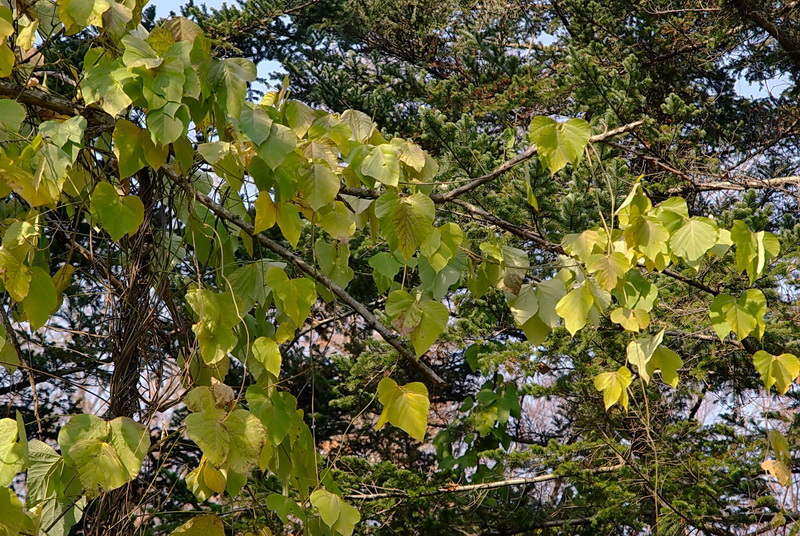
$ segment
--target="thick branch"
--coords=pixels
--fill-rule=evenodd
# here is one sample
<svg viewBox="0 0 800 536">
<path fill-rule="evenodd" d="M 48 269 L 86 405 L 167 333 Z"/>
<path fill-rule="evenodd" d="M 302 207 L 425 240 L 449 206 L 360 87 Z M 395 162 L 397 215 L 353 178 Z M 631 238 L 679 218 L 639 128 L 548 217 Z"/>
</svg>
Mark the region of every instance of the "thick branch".
<svg viewBox="0 0 800 536">
<path fill-rule="evenodd" d="M 750 0 L 732 0 L 732 3 L 743 18 L 747 19 L 755 24 L 771 36 L 776 39 L 792 61 L 798 67 L 800 67 L 800 39 L 795 33 L 788 29 L 778 26 L 774 21 L 769 18 L 767 14 L 758 7 L 762 2 L 755 3 Z"/>
<path fill-rule="evenodd" d="M 39 107 L 64 115 L 71 116 L 83 115 L 87 119 L 88 125 L 86 131 L 87 135 L 96 135 L 103 132 L 110 132 L 114 130 L 115 122 L 113 117 L 101 110 L 95 108 L 82 106 L 60 96 L 34 89 L 24 87 L 4 79 L 0 79 L 0 96 L 8 97 L 21 103 Z"/>
<path fill-rule="evenodd" d="M 298 257 L 278 243 L 260 233 L 256 233 L 253 225 L 226 209 L 204 194 L 194 189 L 190 183 L 173 169 L 165 165 L 162 169 L 174 182 L 182 187 L 189 197 L 198 201 L 214 212 L 217 216 L 243 230 L 262 245 L 288 262 L 302 272 L 310 276 L 329 290 L 347 305 L 357 312 L 369 326 L 373 329 L 397 351 L 406 363 L 418 372 L 430 383 L 437 386 L 444 386 L 446 382 L 418 358 L 405 346 L 394 332 L 386 326 L 363 304 L 353 297 L 328 277 L 321 273 L 312 265 Z"/>
<path fill-rule="evenodd" d="M 464 485 L 453 485 L 440 488 L 415 494 L 415 496 L 430 496 L 449 493 L 455 493 L 488 490 L 512 486 L 527 485 L 580 475 L 581 473 L 567 475 L 559 475 L 552 473 L 529 478 L 517 478 L 485 483 L 470 484 Z M 401 498 L 408 497 L 410 493 L 399 490 L 390 492 L 376 493 L 371 494 L 367 493 L 358 493 L 345 496 L 344 499 L 361 500 L 374 500 L 388 498 Z M 625 464 L 619 464 L 611 466 L 606 466 L 585 470 L 582 473 L 598 474 L 615 472 L 622 468 Z"/>
</svg>

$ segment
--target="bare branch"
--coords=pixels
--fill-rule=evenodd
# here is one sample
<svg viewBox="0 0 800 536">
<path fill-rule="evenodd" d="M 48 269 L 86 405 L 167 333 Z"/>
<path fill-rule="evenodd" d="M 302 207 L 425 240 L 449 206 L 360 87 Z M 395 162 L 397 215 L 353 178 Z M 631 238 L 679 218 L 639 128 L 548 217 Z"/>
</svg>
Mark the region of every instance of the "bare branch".
<svg viewBox="0 0 800 536">
<path fill-rule="evenodd" d="M 430 496 L 451 493 L 456 493 L 487 490 L 512 486 L 527 485 L 576 476 L 587 473 L 592 474 L 614 473 L 626 465 L 621 463 L 611 466 L 606 466 L 589 469 L 575 474 L 559 475 L 551 473 L 529 478 L 516 478 L 492 482 L 462 485 L 453 485 L 415 494 L 415 496 Z M 354 500 L 374 500 L 388 498 L 401 498 L 410 496 L 406 491 L 398 491 L 375 493 L 359 493 L 347 495 L 343 498 Z"/>
</svg>

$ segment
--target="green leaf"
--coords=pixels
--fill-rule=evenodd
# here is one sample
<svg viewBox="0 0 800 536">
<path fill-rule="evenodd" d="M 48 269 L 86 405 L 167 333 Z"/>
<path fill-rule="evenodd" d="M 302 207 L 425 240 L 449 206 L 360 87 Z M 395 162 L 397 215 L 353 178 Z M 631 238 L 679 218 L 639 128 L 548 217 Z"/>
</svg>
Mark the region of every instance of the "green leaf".
<svg viewBox="0 0 800 536">
<path fill-rule="evenodd" d="M 0 125 L 5 132 L 12 134 L 18 132 L 26 116 L 26 112 L 24 107 L 16 101 L 8 99 L 0 99 Z"/>
<path fill-rule="evenodd" d="M 658 334 L 652 337 L 635 339 L 628 344 L 626 353 L 627 361 L 632 364 L 636 365 L 638 372 L 648 384 L 650 380 L 650 372 L 647 366 L 654 353 L 661 343 L 665 334 L 665 330 L 661 330 Z"/>
<path fill-rule="evenodd" d="M 393 380 L 389 378 L 383 378 L 378 384 L 378 394 L 379 400 L 384 407 L 376 427 L 379 431 L 387 422 L 405 431 L 412 437 L 418 440 L 423 441 L 427 426 L 427 417 L 429 406 L 428 391 L 424 384 L 417 382 L 410 383 L 404 386 L 400 386 Z"/>
<path fill-rule="evenodd" d="M 242 110 L 239 119 L 239 126 L 242 132 L 257 146 L 261 145 L 269 138 L 273 121 L 265 107 L 259 106 L 252 107 L 246 106 Z"/>
<path fill-rule="evenodd" d="M 584 283 L 579 287 L 570 291 L 563 297 L 558 302 L 555 309 L 557 314 L 565 320 L 565 326 L 572 336 L 587 324 L 587 317 L 594 304 L 594 297 L 588 284 Z"/>
<path fill-rule="evenodd" d="M 67 35 L 72 35 L 89 26 L 93 25 L 102 27 L 102 14 L 110 8 L 110 2 L 107 0 L 65 0 L 58 2 L 58 16 L 64 24 Z"/>
<path fill-rule="evenodd" d="M 620 228 L 625 229 L 629 226 L 636 223 L 648 213 L 652 209 L 652 204 L 649 198 L 645 194 L 640 182 L 637 181 L 630 193 L 619 207 L 616 214 L 618 218 Z"/>
<path fill-rule="evenodd" d="M 614 322 L 622 326 L 626 331 L 639 332 L 641 329 L 645 329 L 650 323 L 650 315 L 647 311 L 640 309 L 631 309 L 623 307 L 612 310 L 610 314 L 610 319 Z"/>
<path fill-rule="evenodd" d="M 157 170 L 166 162 L 169 151 L 167 146 L 156 147 L 147 131 L 124 119 L 120 119 L 117 123 L 113 134 L 114 146 L 114 152 L 119 163 L 119 176 L 124 179 L 131 176 L 148 165 Z"/>
<path fill-rule="evenodd" d="M 382 230 L 387 241 L 392 249 L 399 250 L 405 261 L 409 260 L 431 231 L 435 213 L 434 204 L 430 197 L 421 193 L 416 193 L 407 197 L 401 197 L 395 193 L 391 192 L 383 195 L 375 203 L 375 212 L 381 223 Z"/>
<path fill-rule="evenodd" d="M 508 305 L 515 320 L 519 325 L 523 325 L 538 312 L 538 300 L 535 288 L 532 284 L 524 284 L 521 288 L 519 295 L 508 301 Z"/>
<path fill-rule="evenodd" d="M 265 337 L 260 337 L 253 342 L 251 349 L 252 353 L 252 359 L 248 361 L 248 365 L 256 378 L 260 376 L 259 368 L 263 371 L 268 372 L 277 378 L 280 376 L 282 358 L 278 344 L 272 339 Z"/>
<path fill-rule="evenodd" d="M 36 330 L 43 326 L 59 306 L 59 300 L 53 280 L 45 270 L 37 266 L 30 268 L 31 274 L 30 290 L 22 301 L 22 305 L 26 315 L 30 323 L 32 330 Z"/>
<path fill-rule="evenodd" d="M 257 147 L 257 155 L 273 170 L 279 167 L 285 160 L 288 155 L 295 150 L 298 140 L 296 134 L 289 128 L 274 122 L 270 128 L 269 137 Z"/>
<path fill-rule="evenodd" d="M 709 309 L 709 314 L 712 324 L 712 326 L 719 337 L 722 341 L 732 332 L 732 327 L 726 317 L 727 310 L 736 304 L 736 299 L 727 294 L 719 294 L 714 299 Z"/>
<path fill-rule="evenodd" d="M 400 167 L 398 153 L 389 145 L 380 145 L 373 148 L 364 159 L 360 167 L 361 173 L 374 179 L 379 182 L 397 188 L 400 177 Z"/>
<path fill-rule="evenodd" d="M 28 527 L 32 526 L 31 520 L 23 510 L 23 505 L 17 496 L 11 489 L 4 487 L 0 487 L 0 521 L 0 536 L 17 536 L 20 534 L 31 534 L 30 529 L 24 530 Z"/>
<path fill-rule="evenodd" d="M 562 245 L 565 251 L 585 264 L 588 262 L 588 258 L 592 255 L 602 253 L 605 248 L 607 241 L 598 231 L 593 230 L 587 230 L 579 234 L 569 234 L 564 237 L 562 241 Z"/>
<path fill-rule="evenodd" d="M 242 58 L 227 58 L 213 62 L 208 72 L 209 82 L 217 92 L 217 100 L 224 105 L 224 111 L 232 117 L 239 118 L 242 108 L 242 104 L 246 99 L 247 83 L 254 81 L 257 76 L 256 68 L 252 61 Z"/>
<path fill-rule="evenodd" d="M 170 533 L 170 536 L 225 536 L 224 526 L 221 520 L 216 516 L 212 514 L 205 514 L 193 518 L 188 521 Z"/>
<path fill-rule="evenodd" d="M 110 59 L 108 55 L 103 53 L 104 49 L 99 47 L 89 49 L 85 56 L 84 63 L 86 70 L 80 85 L 86 105 L 100 103 L 102 109 L 114 117 L 121 111 L 131 105 L 133 101 L 125 91 L 123 86 L 134 79 L 133 73 L 123 65 L 123 60 L 119 58 L 114 60 Z"/>
<path fill-rule="evenodd" d="M 419 325 L 422 319 L 422 310 L 417 300 L 410 294 L 403 290 L 395 290 L 389 294 L 386 302 L 385 309 L 387 314 L 392 321 L 392 325 L 399 330 L 404 337 L 408 337 Z"/>
<path fill-rule="evenodd" d="M 587 270 L 595 275 L 595 278 L 600 285 L 607 290 L 612 290 L 616 287 L 619 280 L 624 278 L 625 274 L 630 268 L 630 264 L 626 256 L 620 252 L 616 252 L 609 254 L 601 254 L 591 255 L 587 260 Z"/>
<path fill-rule="evenodd" d="M 740 340 L 755 332 L 755 336 L 760 339 L 763 335 L 765 328 L 766 300 L 762 292 L 757 289 L 748 289 L 736 300 L 731 296 L 724 294 L 716 296 L 709 309 L 709 314 L 715 331 L 722 341 L 733 330 Z"/>
<path fill-rule="evenodd" d="M 529 140 L 537 146 L 538 151 L 541 162 L 546 167 L 554 174 L 565 167 L 567 163 L 577 164 L 580 160 L 584 149 L 588 143 L 591 136 L 591 128 L 585 120 L 574 118 L 560 124 L 549 117 L 537 116 L 531 122 L 529 132 Z"/>
<path fill-rule="evenodd" d="M 340 179 L 330 168 L 323 164 L 316 163 L 309 166 L 308 172 L 304 173 L 300 182 L 300 190 L 303 196 L 311 208 L 316 212 L 321 208 L 331 203 L 336 197 L 339 191 L 340 183 Z"/>
<path fill-rule="evenodd" d="M 74 444 L 83 439 L 97 439 L 103 441 L 107 439 L 109 432 L 109 428 L 107 422 L 94 415 L 88 414 L 81 414 L 71 417 L 68 423 L 61 428 L 58 435 L 58 441 L 62 453 L 69 462 L 69 451 Z"/>
<path fill-rule="evenodd" d="M 312 505 L 317 508 L 324 523 L 343 536 L 351 536 L 354 530 L 355 526 L 361 519 L 360 513 L 353 507 L 342 500 L 340 496 L 323 489 L 317 489 L 311 494 L 310 499 Z"/>
<path fill-rule="evenodd" d="M 121 487 L 129 481 L 129 473 L 112 445 L 104 441 L 96 439 L 82 439 L 74 444 L 69 450 L 69 458 L 76 468 L 81 482 L 86 489 L 87 496 L 96 496 L 99 488 L 107 492 Z"/>
<path fill-rule="evenodd" d="M 30 290 L 30 284 L 33 276 L 30 268 L 14 253 L 3 248 L 0 248 L 0 279 L 2 279 L 5 289 L 14 301 L 20 302 L 26 297 Z"/>
<path fill-rule="evenodd" d="M 240 473 L 246 473 L 257 464 L 261 450 L 266 439 L 266 433 L 261 421 L 254 415 L 245 409 L 237 409 L 230 413 L 224 421 L 224 425 L 230 433 L 230 443 L 226 463 L 227 469 Z"/>
<path fill-rule="evenodd" d="M 676 352 L 663 346 L 658 346 L 647 364 L 647 372 L 650 377 L 657 371 L 660 371 L 663 381 L 676 389 L 679 381 L 678 370 L 683 366 L 683 362 Z"/>
<path fill-rule="evenodd" d="M 300 101 L 290 100 L 285 105 L 283 110 L 289 127 L 294 130 L 298 137 L 302 137 L 307 133 L 315 118 L 316 111 Z"/>
<path fill-rule="evenodd" d="M 667 255 L 669 251 L 668 244 L 670 237 L 669 232 L 657 217 L 651 216 L 646 216 L 635 219 L 633 225 L 626 228 L 624 234 L 628 247 L 633 248 L 642 254 L 649 262 L 654 263 L 659 255 Z"/>
<path fill-rule="evenodd" d="M 751 284 L 759 277 L 769 261 L 780 253 L 780 244 L 774 234 L 762 231 L 757 233 L 752 233 L 745 223 L 740 220 L 735 220 L 730 235 L 732 241 L 736 248 L 736 262 L 738 272 L 747 272 Z"/>
<path fill-rule="evenodd" d="M 267 271 L 266 281 L 275 298 L 280 310 L 290 318 L 296 327 L 302 326 L 309 314 L 312 306 L 316 300 L 316 287 L 313 281 L 306 278 L 290 279 L 282 269 L 273 266 Z"/>
<path fill-rule="evenodd" d="M 212 364 L 221 361 L 236 346 L 237 338 L 233 331 L 233 327 L 238 324 L 244 312 L 241 305 L 231 292 L 218 293 L 207 289 L 195 289 L 186 293 L 186 300 L 198 317 L 198 322 L 193 325 L 193 330 L 197 337 L 201 355 L 205 363 Z"/>
<path fill-rule="evenodd" d="M 110 431 L 109 442 L 113 447 L 123 466 L 127 471 L 129 479 L 133 479 L 139 474 L 141 466 L 150 446 L 150 440 L 147 428 L 143 424 L 138 423 L 127 417 L 118 417 L 108 422 Z"/>
<path fill-rule="evenodd" d="M 299 216 L 298 210 L 293 204 L 286 202 L 280 202 L 276 204 L 276 221 L 283 235 L 292 247 L 296 247 L 300 237 L 304 225 Z"/>
<path fill-rule="evenodd" d="M 121 198 L 114 187 L 110 183 L 103 181 L 97 184 L 92 195 L 90 207 L 91 213 L 96 222 L 106 230 L 113 241 L 117 242 L 122 236 L 127 235 L 131 236 L 137 232 L 144 219 L 144 205 L 137 196 L 131 195 Z"/>
<path fill-rule="evenodd" d="M 691 264 L 698 262 L 716 243 L 718 234 L 718 228 L 714 222 L 705 218 L 691 218 L 685 222 L 682 226 L 673 233 L 669 241 L 669 246 L 676 255 L 682 258 Z"/>
<path fill-rule="evenodd" d="M 785 394 L 791 385 L 800 374 L 800 361 L 796 356 L 786 353 L 776 356 L 770 354 L 764 350 L 760 350 L 754 354 L 753 359 L 754 366 L 761 376 L 767 391 L 774 385 L 780 394 Z"/>
<path fill-rule="evenodd" d="M 619 402 L 626 412 L 628 408 L 628 395 L 627 390 L 632 381 L 632 376 L 630 371 L 627 367 L 622 366 L 615 372 L 604 372 L 595 377 L 594 384 L 596 389 L 603 392 L 605 409 L 607 410 L 612 406 Z"/>
<path fill-rule="evenodd" d="M 445 329 L 449 316 L 449 312 L 446 306 L 440 302 L 429 300 L 417 300 L 407 292 L 402 290 L 397 290 L 390 293 L 386 305 L 386 312 L 395 327 L 405 336 L 410 337 L 413 346 L 418 357 L 425 353 Z"/>
<path fill-rule="evenodd" d="M 6 418 L 0 420 L 0 487 L 7 486 L 11 484 L 16 474 L 22 470 L 27 453 L 23 451 L 23 445 L 18 441 L 19 437 L 18 423 L 14 419 Z"/>
<path fill-rule="evenodd" d="M 149 110 L 146 115 L 147 126 L 154 143 L 160 145 L 166 145 L 174 142 L 185 133 L 190 117 L 189 111 L 186 105 L 173 102 L 167 102 L 163 107 Z"/>
<path fill-rule="evenodd" d="M 416 353 L 417 357 L 422 356 L 438 338 L 446 327 L 449 316 L 449 312 L 446 306 L 440 302 L 434 301 L 422 300 L 419 305 L 422 311 L 421 322 L 412 333 L 410 338 Z"/>
<path fill-rule="evenodd" d="M 208 407 L 202 411 L 186 416 L 186 435 L 199 446 L 207 458 L 218 467 L 224 464 L 229 454 L 231 442 L 231 433 L 223 422 L 226 416 L 226 411 L 215 407 Z"/>
<path fill-rule="evenodd" d="M 346 242 L 356 233 L 356 224 L 346 206 L 342 201 L 335 201 L 331 206 L 325 207 L 317 213 L 319 225 L 334 239 L 342 242 Z"/>
<path fill-rule="evenodd" d="M 132 34 L 128 34 L 121 39 L 124 49 L 122 60 L 125 66 L 129 68 L 142 67 L 149 69 L 156 69 L 163 61 L 147 41 Z"/>
<path fill-rule="evenodd" d="M 80 522 L 87 498 L 82 496 L 83 488 L 74 468 L 66 463 L 65 459 L 47 444 L 33 439 L 29 444 L 29 466 L 26 483 L 28 490 L 27 503 L 29 507 L 35 504 L 41 510 L 40 527 L 53 527 L 47 534 L 66 536 L 71 527 Z"/>
</svg>

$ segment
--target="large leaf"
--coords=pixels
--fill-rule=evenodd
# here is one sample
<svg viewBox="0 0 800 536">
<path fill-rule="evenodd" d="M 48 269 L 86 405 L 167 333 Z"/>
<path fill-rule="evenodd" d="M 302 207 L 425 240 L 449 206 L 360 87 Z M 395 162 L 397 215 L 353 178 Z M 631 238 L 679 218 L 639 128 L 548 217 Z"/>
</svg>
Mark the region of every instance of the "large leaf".
<svg viewBox="0 0 800 536">
<path fill-rule="evenodd" d="M 597 281 L 601 286 L 607 290 L 612 290 L 617 286 L 617 282 L 624 277 L 630 266 L 628 259 L 622 252 L 614 252 L 610 254 L 599 254 L 591 255 L 587 260 L 587 268 L 589 272 L 594 274 Z"/>
<path fill-rule="evenodd" d="M 141 466 L 150 446 L 150 440 L 147 428 L 143 424 L 138 423 L 127 417 L 118 417 L 108 422 L 110 431 L 109 442 L 113 447 L 130 479 L 134 478 L 139 474 Z"/>
<path fill-rule="evenodd" d="M 419 441 L 423 441 L 427 426 L 427 416 L 430 405 L 427 388 L 421 382 L 414 382 L 401 386 L 389 378 L 384 378 L 378 383 L 378 399 L 384 407 L 377 424 L 377 429 L 382 428 L 387 422 L 405 431 L 411 436 Z"/>
<path fill-rule="evenodd" d="M 722 341 L 733 330 L 740 340 L 753 333 L 760 339 L 763 335 L 765 328 L 764 316 L 767 310 L 765 297 L 759 289 L 748 289 L 737 300 L 726 294 L 720 294 L 716 296 L 709 309 L 709 314 L 715 331 Z"/>
<path fill-rule="evenodd" d="M 718 233 L 718 228 L 714 222 L 705 218 L 691 218 L 673 233 L 669 241 L 669 246 L 675 254 L 690 263 L 696 263 L 716 244 Z"/>
<path fill-rule="evenodd" d="M 747 272 L 751 284 L 763 273 L 764 269 L 771 259 L 777 256 L 780 251 L 780 244 L 774 234 L 762 231 L 757 233 L 752 233 L 745 223 L 740 220 L 735 220 L 730 233 L 731 240 L 736 247 L 736 264 L 739 272 Z"/>
<path fill-rule="evenodd" d="M 537 116 L 531 122 L 529 132 L 529 140 L 537 146 L 540 159 L 543 165 L 549 169 L 553 174 L 565 167 L 567 163 L 577 164 L 591 136 L 591 128 L 585 120 L 574 118 L 560 124 L 549 117 Z"/>
<path fill-rule="evenodd" d="M 110 183 L 103 181 L 97 184 L 92 195 L 90 206 L 91 214 L 98 224 L 109 233 L 112 240 L 116 242 L 126 234 L 131 235 L 135 234 L 143 222 L 144 216 L 144 207 L 140 199 L 136 195 L 131 195 L 121 198 L 114 187 Z"/>
<path fill-rule="evenodd" d="M 445 329 L 449 316 L 449 312 L 446 306 L 440 302 L 429 300 L 420 300 L 411 296 L 407 291 L 397 290 L 390 293 L 386 305 L 386 312 L 395 327 L 405 336 L 409 337 L 418 357 L 425 353 Z"/>
<path fill-rule="evenodd" d="M 622 366 L 615 372 L 604 372 L 595 377 L 594 382 L 595 387 L 598 391 L 602 391 L 604 395 L 604 403 L 606 411 L 618 401 L 627 412 L 629 399 L 627 390 L 632 381 L 632 376 L 630 371 L 627 367 Z"/>
<path fill-rule="evenodd" d="M 81 482 L 86 489 L 87 496 L 96 496 L 99 492 L 99 488 L 107 492 L 123 486 L 129 479 L 129 473 L 113 446 L 107 442 L 95 439 L 85 439 L 77 442 L 70 448 L 69 453 L 70 459 L 76 468 Z"/>
<path fill-rule="evenodd" d="M 360 171 L 365 175 L 373 178 L 379 182 L 394 187 L 398 186 L 400 175 L 399 157 L 396 151 L 389 145 L 380 145 L 373 148 L 361 163 Z"/>
<path fill-rule="evenodd" d="M 230 442 L 226 465 L 229 470 L 241 473 L 246 473 L 257 464 L 261 450 L 266 439 L 266 433 L 261 421 L 254 415 L 245 409 L 236 409 L 227 416 L 224 423 L 230 434 Z"/>
<path fill-rule="evenodd" d="M 587 317 L 594 304 L 594 297 L 588 284 L 584 283 L 579 287 L 570 291 L 559 300 L 555 308 L 558 315 L 564 319 L 565 325 L 570 334 L 573 335 L 587 324 Z"/>
<path fill-rule="evenodd" d="M 31 267 L 31 279 L 29 292 L 22 301 L 23 308 L 30 323 L 32 329 L 36 330 L 43 326 L 58 307 L 59 303 L 58 295 L 53 280 L 45 270 L 37 266 Z"/>
<path fill-rule="evenodd" d="M 397 193 L 390 192 L 380 197 L 375 204 L 375 212 L 381 223 L 381 227 L 388 243 L 394 249 L 399 250 L 402 256 L 407 260 L 411 258 L 417 249 L 432 230 L 432 226 L 435 214 L 434 204 L 430 197 L 419 192 L 407 197 L 400 197 Z"/>
<path fill-rule="evenodd" d="M 786 353 L 775 356 L 763 350 L 760 350 L 754 354 L 753 359 L 754 366 L 761 376 L 767 391 L 774 385 L 780 394 L 785 394 L 800 374 L 800 361 L 796 356 Z"/>
<path fill-rule="evenodd" d="M 339 191 L 340 181 L 339 177 L 327 166 L 323 164 L 315 163 L 310 166 L 308 170 L 304 175 L 300 183 L 300 189 L 305 199 L 313 210 L 317 211 L 321 208 L 331 203 L 336 197 Z"/>
<path fill-rule="evenodd" d="M 316 300 L 316 288 L 314 282 L 306 278 L 289 279 L 285 272 L 281 268 L 273 267 L 267 270 L 266 281 L 274 296 L 280 310 L 292 320 L 296 328 L 303 325 L 310 312 L 312 306 Z"/>
<path fill-rule="evenodd" d="M 195 289 L 186 293 L 186 299 L 198 318 L 198 322 L 193 325 L 193 330 L 197 337 L 201 355 L 206 363 L 211 364 L 219 362 L 234 348 L 238 340 L 233 331 L 233 327 L 238 324 L 244 312 L 241 304 L 231 292 L 218 293 L 208 289 Z"/>
<path fill-rule="evenodd" d="M 218 92 L 218 99 L 225 112 L 232 117 L 239 118 L 242 108 L 242 103 L 246 101 L 247 84 L 255 80 L 257 75 L 256 68 L 252 61 L 242 58 L 227 58 L 222 60 L 214 61 L 209 72 L 209 82 Z"/>
<path fill-rule="evenodd" d="M 356 524 L 360 521 L 361 517 L 357 509 L 343 501 L 340 496 L 323 489 L 318 489 L 311 494 L 310 499 L 312 505 L 317 508 L 324 523 L 343 536 L 349 536 L 352 534 Z"/>
<path fill-rule="evenodd" d="M 218 467 L 223 465 L 228 457 L 231 443 L 231 433 L 222 421 L 226 415 L 225 411 L 214 407 L 209 407 L 200 412 L 190 414 L 186 418 L 186 435 L 199 446 L 207 458 Z"/>
</svg>

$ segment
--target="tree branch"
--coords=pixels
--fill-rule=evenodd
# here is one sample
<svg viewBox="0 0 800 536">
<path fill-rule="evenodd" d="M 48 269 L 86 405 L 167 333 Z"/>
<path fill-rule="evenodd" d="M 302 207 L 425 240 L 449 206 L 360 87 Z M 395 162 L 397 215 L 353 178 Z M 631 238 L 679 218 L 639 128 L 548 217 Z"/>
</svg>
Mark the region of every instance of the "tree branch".
<svg viewBox="0 0 800 536">
<path fill-rule="evenodd" d="M 87 120 L 88 126 L 86 130 L 86 136 L 94 136 L 104 132 L 109 132 L 113 131 L 116 123 L 114 118 L 100 109 L 79 105 L 63 97 L 39 90 L 24 87 L 4 79 L 0 79 L 0 96 L 8 97 L 21 103 L 39 107 L 64 115 L 71 116 L 83 115 Z"/>
<path fill-rule="evenodd" d="M 794 64 L 800 68 L 800 38 L 793 32 L 785 28 L 778 26 L 774 21 L 769 18 L 765 12 L 757 8 L 757 4 L 749 0 L 732 0 L 732 3 L 743 18 L 747 19 L 765 31 L 777 41 L 786 52 Z"/>
<path fill-rule="evenodd" d="M 430 195 L 431 199 L 438 204 L 444 203 L 450 201 L 459 196 L 475 189 L 482 185 L 494 180 L 515 166 L 523 162 L 528 160 L 537 154 L 537 146 L 531 146 L 522 153 L 501 164 L 491 172 L 478 178 L 464 185 L 444 193 Z M 605 132 L 597 135 L 591 136 L 590 142 L 602 142 L 618 135 L 633 130 L 639 126 L 644 122 L 640 120 Z"/>
<path fill-rule="evenodd" d="M 418 493 L 413 496 L 431 496 L 449 493 L 455 493 L 488 490 L 512 486 L 527 485 L 576 476 L 586 473 L 599 474 L 615 472 L 622 468 L 625 464 L 621 463 L 615 465 L 589 469 L 576 474 L 560 475 L 551 473 L 529 478 L 517 478 L 485 483 L 458 485 L 452 485 Z M 411 496 L 408 492 L 401 491 L 378 493 L 357 493 L 344 496 L 345 499 L 358 500 L 375 500 L 387 498 L 402 498 Z"/>
</svg>

